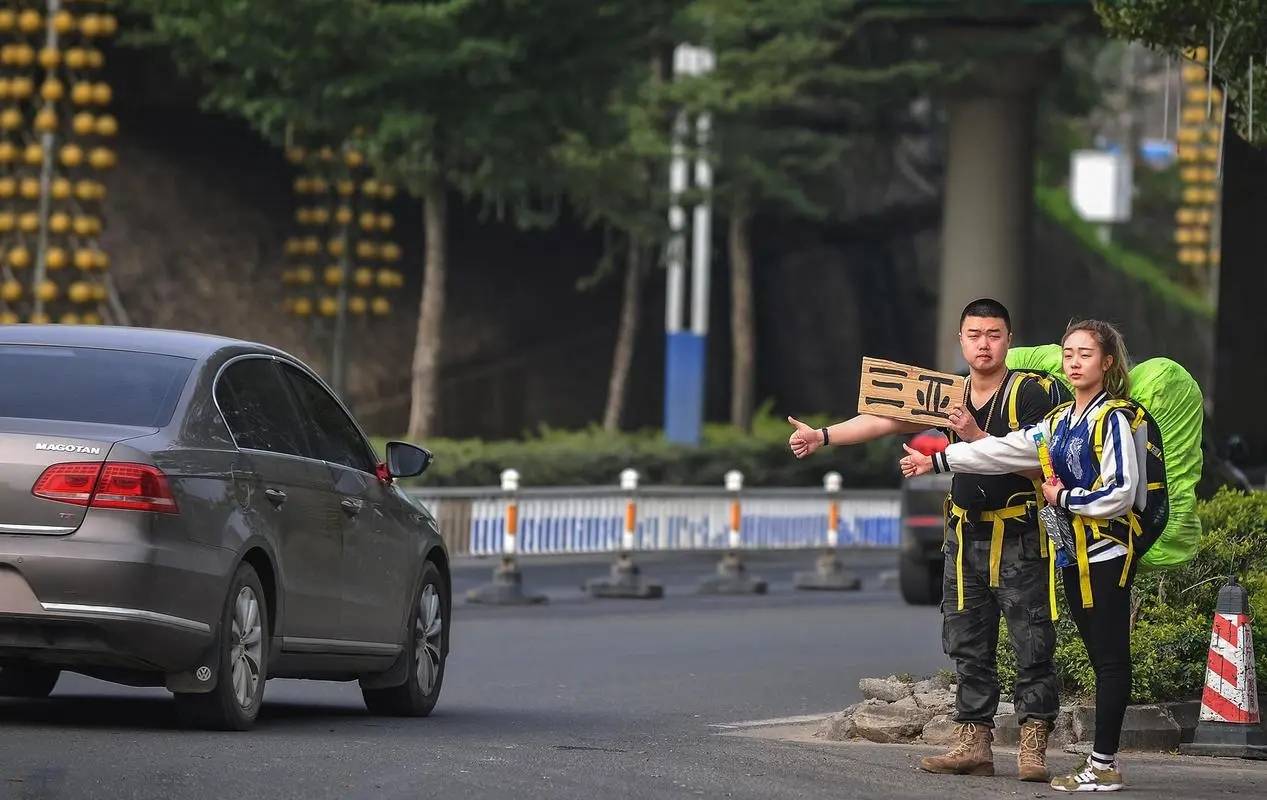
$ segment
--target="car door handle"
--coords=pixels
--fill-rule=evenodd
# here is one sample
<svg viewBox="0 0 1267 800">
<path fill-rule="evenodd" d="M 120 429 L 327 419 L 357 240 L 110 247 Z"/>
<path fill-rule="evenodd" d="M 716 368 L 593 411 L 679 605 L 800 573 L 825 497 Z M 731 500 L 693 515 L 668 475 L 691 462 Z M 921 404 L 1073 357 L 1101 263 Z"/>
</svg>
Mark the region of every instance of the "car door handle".
<svg viewBox="0 0 1267 800">
<path fill-rule="evenodd" d="M 287 493 L 279 489 L 273 488 L 265 488 L 265 496 L 273 503 L 278 506 L 285 502 L 287 498 Z"/>
<path fill-rule="evenodd" d="M 359 500 L 350 498 L 343 498 L 340 502 L 340 506 L 345 512 L 352 516 L 355 516 L 359 514 L 363 507 L 363 502 Z"/>
</svg>

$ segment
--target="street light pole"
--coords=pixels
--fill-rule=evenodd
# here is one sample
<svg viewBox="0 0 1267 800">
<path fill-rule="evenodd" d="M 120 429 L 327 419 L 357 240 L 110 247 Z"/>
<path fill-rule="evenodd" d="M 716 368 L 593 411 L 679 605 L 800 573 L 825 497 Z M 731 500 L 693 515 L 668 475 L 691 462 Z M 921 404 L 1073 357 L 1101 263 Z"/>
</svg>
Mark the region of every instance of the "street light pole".
<svg viewBox="0 0 1267 800">
<path fill-rule="evenodd" d="M 39 223 L 36 255 L 32 289 L 33 295 L 33 319 L 41 319 L 44 311 L 44 302 L 40 292 L 46 275 L 46 258 L 49 236 L 48 223 L 51 204 L 51 187 L 54 162 L 55 128 L 41 133 L 41 142 L 43 154 L 40 178 Z M 61 0 L 47 0 L 46 29 L 46 48 L 56 50 L 58 46 L 58 35 L 55 25 L 55 17 L 60 12 Z"/>
</svg>

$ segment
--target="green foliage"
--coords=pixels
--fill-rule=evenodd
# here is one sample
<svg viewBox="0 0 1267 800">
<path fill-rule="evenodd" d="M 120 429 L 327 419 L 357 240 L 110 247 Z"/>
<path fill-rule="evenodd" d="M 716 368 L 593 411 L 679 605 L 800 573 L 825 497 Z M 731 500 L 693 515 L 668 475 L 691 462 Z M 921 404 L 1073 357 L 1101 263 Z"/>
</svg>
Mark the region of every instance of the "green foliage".
<svg viewBox="0 0 1267 800">
<path fill-rule="evenodd" d="M 1208 301 L 1171 280 L 1166 271 L 1138 253 L 1111 242 L 1106 244 L 1100 238 L 1094 225 L 1081 219 L 1074 210 L 1065 189 L 1037 185 L 1035 189 L 1035 201 L 1040 211 L 1073 234 L 1084 247 L 1100 256 L 1110 266 L 1138 281 L 1167 300 L 1205 318 L 1212 317 L 1213 311 Z"/>
<path fill-rule="evenodd" d="M 1213 70 L 1217 80 L 1226 89 L 1231 121 L 1246 140 L 1261 142 L 1267 138 L 1267 0 L 1096 0 L 1095 7 L 1107 30 L 1115 36 L 1142 42 L 1155 49 L 1177 55 L 1192 48 L 1209 47 L 1212 36 L 1214 41 Z M 1256 108 L 1251 131 L 1249 116 L 1249 70 L 1252 58 L 1254 69 L 1253 104 Z"/>
<path fill-rule="evenodd" d="M 407 483 L 426 486 L 498 486 L 502 469 L 517 468 L 525 486 L 576 485 L 615 485 L 621 470 L 631 467 L 639 471 L 643 485 L 688 485 L 721 486 L 724 472 L 737 468 L 744 473 L 746 486 L 821 486 L 824 473 L 833 469 L 842 473 L 846 488 L 896 487 L 898 478 L 896 466 L 901 447 L 895 440 L 883 440 L 866 445 L 823 451 L 803 461 L 792 457 L 787 443 L 792 428 L 766 410 L 756 416 L 751 435 L 725 424 L 706 424 L 701 447 L 668 444 L 659 431 L 607 434 L 596 426 L 577 431 L 542 430 L 523 440 L 497 441 L 434 439 L 424 444 L 436 454 L 435 463 L 422 478 Z M 814 426 L 828 425 L 835 420 L 807 418 L 803 420 Z M 374 444 L 381 455 L 386 439 L 379 438 Z"/>
<path fill-rule="evenodd" d="M 1261 555 L 1267 551 L 1267 493 L 1247 494 L 1224 488 L 1213 499 L 1198 506 L 1204 529 L 1200 550 L 1194 560 L 1175 570 L 1138 575 L 1133 588 L 1133 602 L 1139 607 L 1130 640 L 1133 664 L 1133 702 L 1144 703 L 1190 699 L 1199 693 L 1204 683 L 1208 647 L 1217 595 L 1227 575 L 1236 575 L 1249 593 L 1252 619 L 1267 620 L 1267 561 Z M 1093 702 L 1095 679 L 1085 649 L 1062 598 L 1055 662 L 1063 698 Z M 1004 626 L 1000 629 L 999 674 L 1005 693 L 1011 693 L 1016 675 L 1015 659 Z M 1255 654 L 1257 675 L 1267 675 L 1267 647 L 1258 647 Z M 1267 636 L 1267 627 L 1258 625 L 1260 639 Z"/>
<path fill-rule="evenodd" d="M 128 5 L 152 19 L 151 28 L 131 38 L 134 43 L 166 46 L 181 68 L 205 82 L 209 106 L 241 117 L 278 144 L 292 132 L 301 140 L 338 144 L 359 130 L 377 172 L 420 196 L 443 184 L 500 207 L 504 199 L 527 222 L 548 219 L 561 187 L 546 157 L 562 129 L 579 125 L 622 78 L 635 54 L 645 51 L 644 32 L 651 28 L 647 10 L 661 4 L 632 4 L 615 0 L 555 0 L 533 3 L 506 3 L 493 0 L 429 0 L 425 2 L 373 2 L 369 0 L 291 0 L 285 3 L 261 3 L 244 0 L 128 0 Z"/>
</svg>

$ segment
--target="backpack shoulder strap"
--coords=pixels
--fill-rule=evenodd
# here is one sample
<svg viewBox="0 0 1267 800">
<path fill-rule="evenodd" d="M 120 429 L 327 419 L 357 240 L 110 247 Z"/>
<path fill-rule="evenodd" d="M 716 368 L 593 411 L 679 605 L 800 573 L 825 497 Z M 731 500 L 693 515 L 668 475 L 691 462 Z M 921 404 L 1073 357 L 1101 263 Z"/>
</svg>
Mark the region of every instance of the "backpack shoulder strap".
<svg viewBox="0 0 1267 800">
<path fill-rule="evenodd" d="M 1112 399 L 1105 402 L 1103 412 L 1096 421 L 1093 431 L 1092 440 L 1097 465 L 1102 458 L 1106 422 L 1113 412 L 1120 410 L 1127 412 L 1128 424 L 1132 434 L 1145 419 L 1144 407 L 1130 399 Z"/>
<path fill-rule="evenodd" d="M 1075 405 L 1073 401 L 1068 401 L 1059 404 L 1049 411 L 1044 417 L 1044 421 L 1051 425 L 1060 416 Z"/>
</svg>

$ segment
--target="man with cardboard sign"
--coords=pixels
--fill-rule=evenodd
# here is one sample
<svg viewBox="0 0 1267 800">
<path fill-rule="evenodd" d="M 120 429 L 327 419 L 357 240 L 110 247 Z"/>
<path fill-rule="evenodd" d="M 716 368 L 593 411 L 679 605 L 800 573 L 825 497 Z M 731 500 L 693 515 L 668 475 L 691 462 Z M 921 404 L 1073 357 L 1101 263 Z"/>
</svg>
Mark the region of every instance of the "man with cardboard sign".
<svg viewBox="0 0 1267 800">
<path fill-rule="evenodd" d="M 1037 476 L 956 474 L 945 507 L 943 610 L 943 649 L 955 662 L 958 680 L 954 719 L 958 724 L 956 746 L 946 755 L 921 759 L 920 768 L 937 773 L 993 775 L 993 723 L 1000 695 L 996 658 L 1000 617 L 1005 617 L 1017 660 L 1015 704 L 1022 729 L 1017 772 L 1023 781 L 1048 781 L 1045 759 L 1048 733 L 1058 713 L 1058 689 L 1052 661 L 1055 644 L 1054 561 L 1036 521 L 1041 494 L 1035 490 Z M 969 370 L 968 379 L 877 359 L 864 359 L 858 416 L 816 431 L 790 416 L 795 429 L 788 440 L 795 457 L 804 458 L 823 446 L 856 444 L 895 434 L 911 434 L 939 426 L 953 439 L 972 441 L 988 436 L 1000 436 L 1040 421 L 1054 406 L 1062 389 L 1038 374 L 1008 370 L 1005 359 L 1012 339 L 1010 317 L 1003 304 L 983 298 L 967 305 L 961 316 L 959 338 Z"/>
</svg>

